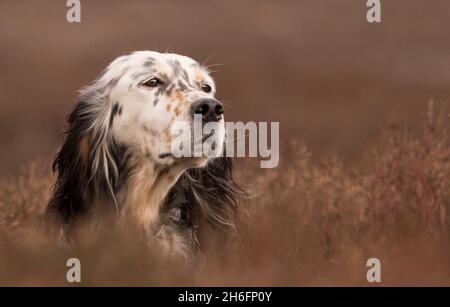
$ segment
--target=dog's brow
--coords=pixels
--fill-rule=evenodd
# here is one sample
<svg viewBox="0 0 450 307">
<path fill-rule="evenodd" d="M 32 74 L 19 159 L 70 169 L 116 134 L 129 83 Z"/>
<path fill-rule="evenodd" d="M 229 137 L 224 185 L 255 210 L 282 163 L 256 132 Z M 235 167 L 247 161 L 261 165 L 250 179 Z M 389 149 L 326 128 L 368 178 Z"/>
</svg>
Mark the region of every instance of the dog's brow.
<svg viewBox="0 0 450 307">
<path fill-rule="evenodd" d="M 131 77 L 134 81 L 139 80 L 143 81 L 145 79 L 152 77 L 156 77 L 167 80 L 168 79 L 166 74 L 162 73 L 159 73 L 157 69 L 154 68 L 150 69 L 147 68 L 147 69 L 132 74 Z"/>
<path fill-rule="evenodd" d="M 150 76 L 152 74 L 148 71 L 144 71 L 146 72 L 141 72 L 133 73 L 131 76 L 132 79 L 134 80 L 138 80 L 144 77 Z"/>
<path fill-rule="evenodd" d="M 173 74 L 175 78 L 183 78 L 188 84 L 190 81 L 189 75 L 185 67 L 177 60 L 169 60 L 168 63 L 171 68 L 172 68 Z"/>
</svg>

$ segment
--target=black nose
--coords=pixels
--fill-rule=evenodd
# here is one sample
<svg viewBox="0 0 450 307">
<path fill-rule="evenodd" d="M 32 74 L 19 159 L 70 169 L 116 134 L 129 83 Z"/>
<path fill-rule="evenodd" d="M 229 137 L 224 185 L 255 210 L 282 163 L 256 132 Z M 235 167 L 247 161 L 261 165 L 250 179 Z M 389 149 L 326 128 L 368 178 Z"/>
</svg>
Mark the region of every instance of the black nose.
<svg viewBox="0 0 450 307">
<path fill-rule="evenodd" d="M 202 119 L 207 122 L 214 121 L 218 121 L 221 119 L 224 112 L 223 106 L 218 100 L 210 98 L 205 99 L 201 99 L 196 101 L 192 104 L 191 111 L 193 116 L 196 114 L 202 115 Z"/>
</svg>

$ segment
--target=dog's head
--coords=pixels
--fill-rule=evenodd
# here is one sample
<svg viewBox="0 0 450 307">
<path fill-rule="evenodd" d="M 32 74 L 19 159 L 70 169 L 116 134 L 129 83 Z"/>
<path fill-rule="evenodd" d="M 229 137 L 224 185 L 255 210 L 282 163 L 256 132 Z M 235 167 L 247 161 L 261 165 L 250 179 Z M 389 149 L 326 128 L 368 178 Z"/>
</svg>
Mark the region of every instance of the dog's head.
<svg viewBox="0 0 450 307">
<path fill-rule="evenodd" d="M 200 140 L 204 141 L 204 137 L 194 138 L 194 118 L 203 123 L 215 123 L 214 134 L 217 145 L 216 152 L 220 152 L 223 144 L 225 134 L 222 104 L 215 97 L 215 85 L 207 70 L 194 60 L 185 56 L 147 51 L 141 51 L 117 58 L 106 69 L 97 81 L 82 92 L 88 100 L 95 96 L 95 103 L 102 105 L 105 109 L 105 121 L 102 125 L 108 125 L 108 132 L 115 141 L 132 149 L 134 153 L 161 164 L 171 164 L 177 160 L 173 154 L 173 144 L 175 137 L 184 140 L 189 139 L 191 145 Z M 196 165 L 204 165 L 207 159 L 203 156 L 196 159 Z M 183 131 L 177 127 L 190 127 L 189 131 Z"/>
<path fill-rule="evenodd" d="M 105 70 L 96 81 L 82 90 L 79 101 L 69 116 L 64 142 L 54 161 L 53 168 L 58 174 L 53 197 L 50 202 L 48 212 L 56 212 L 67 224 L 75 216 L 89 211 L 95 203 L 92 199 L 106 199 L 106 203 L 114 202 L 117 207 L 116 194 L 126 186 L 130 176 L 143 167 L 164 170 L 182 170 L 208 165 L 186 176 L 197 182 L 195 178 L 202 178 L 204 186 L 209 182 L 215 188 L 199 191 L 192 201 L 198 197 L 207 198 L 209 203 L 213 199 L 224 212 L 233 207 L 237 189 L 231 177 L 231 162 L 229 157 L 212 158 L 223 152 L 225 134 L 222 104 L 214 98 L 215 85 L 206 68 L 189 58 L 181 55 L 143 51 L 139 51 L 117 58 Z M 210 153 L 190 156 L 174 154 L 174 139 L 181 140 L 182 147 L 194 147 L 199 143 L 203 145 L 209 143 L 214 147 L 213 154 Z M 198 118 L 202 121 L 200 135 L 196 134 Z M 183 132 L 176 129 L 181 123 L 185 123 Z M 213 130 L 205 127 L 210 124 L 214 124 Z M 214 197 L 208 199 L 210 191 L 213 191 Z M 195 200 L 201 204 L 205 201 Z"/>
</svg>

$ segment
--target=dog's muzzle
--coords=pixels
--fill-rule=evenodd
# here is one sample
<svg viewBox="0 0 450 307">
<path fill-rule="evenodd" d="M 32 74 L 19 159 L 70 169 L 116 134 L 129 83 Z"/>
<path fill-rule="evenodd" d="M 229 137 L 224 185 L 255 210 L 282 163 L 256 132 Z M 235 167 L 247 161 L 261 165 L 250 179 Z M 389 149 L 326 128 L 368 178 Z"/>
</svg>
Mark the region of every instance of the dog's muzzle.
<svg viewBox="0 0 450 307">
<path fill-rule="evenodd" d="M 211 98 L 206 98 L 204 99 L 200 99 L 192 103 L 191 109 L 191 113 L 193 117 L 196 115 L 201 115 L 204 122 L 216 122 L 222 119 L 224 111 L 223 105 L 218 100 Z"/>
</svg>

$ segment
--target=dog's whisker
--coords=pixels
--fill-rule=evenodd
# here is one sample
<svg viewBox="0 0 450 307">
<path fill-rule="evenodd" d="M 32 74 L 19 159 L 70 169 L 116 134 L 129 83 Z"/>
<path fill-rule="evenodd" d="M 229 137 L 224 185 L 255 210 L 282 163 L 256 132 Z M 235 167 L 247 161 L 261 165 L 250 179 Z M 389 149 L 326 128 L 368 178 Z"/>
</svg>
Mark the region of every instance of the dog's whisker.
<svg viewBox="0 0 450 307">
<path fill-rule="evenodd" d="M 226 138 L 226 142 L 227 144 L 243 138 L 245 138 L 250 135 L 248 134 L 247 130 L 244 135 L 241 135 L 237 137 L 235 137 L 231 139 Z"/>
<path fill-rule="evenodd" d="M 203 62 L 202 60 L 201 66 L 205 66 L 208 61 L 214 57 L 214 54 L 211 54 L 211 55 L 207 57 Z"/>
</svg>

